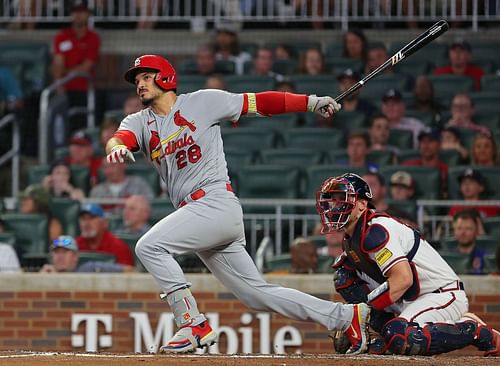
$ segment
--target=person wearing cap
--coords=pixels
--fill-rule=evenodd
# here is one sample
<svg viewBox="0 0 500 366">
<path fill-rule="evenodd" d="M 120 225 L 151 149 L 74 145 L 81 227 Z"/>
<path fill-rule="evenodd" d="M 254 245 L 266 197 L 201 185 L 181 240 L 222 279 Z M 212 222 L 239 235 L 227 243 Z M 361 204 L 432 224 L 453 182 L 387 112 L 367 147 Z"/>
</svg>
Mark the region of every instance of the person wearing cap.
<svg viewBox="0 0 500 366">
<path fill-rule="evenodd" d="M 221 23 L 216 26 L 215 47 L 217 60 L 226 60 L 233 61 L 235 65 L 235 73 L 238 75 L 244 75 L 244 63 L 253 59 L 249 53 L 240 50 L 240 47 L 237 32 L 237 25 L 229 23 Z"/>
<path fill-rule="evenodd" d="M 62 30 L 56 34 L 52 44 L 53 56 L 51 70 L 54 81 L 61 79 L 70 73 L 75 71 L 93 74 L 95 70 L 95 66 L 98 61 L 101 41 L 99 35 L 88 27 L 88 23 L 91 12 L 84 1 L 75 1 L 72 5 L 70 12 L 71 14 L 71 26 Z M 86 95 L 88 88 L 87 78 L 79 77 L 70 81 L 63 86 L 67 93 L 70 100 L 70 105 L 86 105 Z"/>
<path fill-rule="evenodd" d="M 408 172 L 404 171 L 398 171 L 391 175 L 390 182 L 390 195 L 393 200 L 401 201 L 405 201 L 414 199 L 415 190 L 413 178 Z"/>
<path fill-rule="evenodd" d="M 104 215 L 104 211 L 100 205 L 93 203 L 86 203 L 81 206 L 79 219 L 79 223 L 81 235 L 75 239 L 81 251 L 90 251 L 106 253 L 114 255 L 118 264 L 134 266 L 134 258 L 128 245 L 124 242 L 112 234 L 108 229 L 108 224 Z"/>
<path fill-rule="evenodd" d="M 458 94 L 453 97 L 450 108 L 451 116 L 450 120 L 448 121 L 447 126 L 466 129 L 471 129 L 471 130 L 483 133 L 490 133 L 489 129 L 483 126 L 477 124 L 472 120 L 475 110 L 472 99 L 468 95 L 464 94 Z"/>
<path fill-rule="evenodd" d="M 103 159 L 95 156 L 92 144 L 92 140 L 88 134 L 81 130 L 74 133 L 69 142 L 69 156 L 63 160 L 71 166 L 75 165 L 76 166 L 85 167 L 89 169 L 90 181 L 90 185 L 93 186 L 98 182 L 99 170 Z"/>
<path fill-rule="evenodd" d="M 419 133 L 418 137 L 420 158 L 403 161 L 402 165 L 413 166 L 418 166 L 429 167 L 439 169 L 441 180 L 441 194 L 442 198 L 447 198 L 447 189 L 448 167 L 446 163 L 441 160 L 439 153 L 440 153 L 441 137 L 439 130 L 432 128 L 427 128 Z"/>
<path fill-rule="evenodd" d="M 478 92 L 481 87 L 481 78 L 485 73 L 483 69 L 477 66 L 471 65 L 472 53 L 471 48 L 469 43 L 465 41 L 459 41 L 451 44 L 448 51 L 449 63 L 448 65 L 442 67 L 438 67 L 433 70 L 433 74 L 440 75 L 449 74 L 463 76 L 468 76 L 474 79 L 475 88 Z"/>
<path fill-rule="evenodd" d="M 390 128 L 408 130 L 412 132 L 414 139 L 414 147 L 418 146 L 418 135 L 425 127 L 421 121 L 412 117 L 405 116 L 406 110 L 406 105 L 404 100 L 400 91 L 390 87 L 384 94 L 382 98 L 382 104 L 381 111 L 387 118 L 390 124 Z"/>
<path fill-rule="evenodd" d="M 23 214 L 40 214 L 48 216 L 48 236 L 51 241 L 62 234 L 63 228 L 62 224 L 58 218 L 52 216 L 49 206 L 50 193 L 40 184 L 35 184 L 27 186 L 23 191 L 21 191 L 18 196 L 20 201 L 19 212 Z"/>
<path fill-rule="evenodd" d="M 100 261 L 88 261 L 79 265 L 79 248 L 74 238 L 67 235 L 62 235 L 52 241 L 50 249 L 51 264 L 45 264 L 39 271 L 43 273 L 67 273 L 71 272 L 88 273 L 94 272 L 101 273 L 115 273 L 133 271 L 133 267 L 129 266 L 124 266 L 119 264 Z"/>
<path fill-rule="evenodd" d="M 485 192 L 486 188 L 484 177 L 478 170 L 471 168 L 467 168 L 459 175 L 458 180 L 460 187 L 460 192 L 465 202 L 466 201 L 477 201 L 482 200 L 481 195 Z M 496 206 L 487 206 L 475 205 L 473 206 L 457 205 L 451 207 L 448 213 L 449 216 L 453 216 L 460 211 L 469 208 L 474 209 L 480 213 L 484 217 L 496 217 L 500 212 L 500 207 Z"/>
<path fill-rule="evenodd" d="M 367 100 L 359 96 L 361 90 L 359 90 L 349 95 L 343 99 L 342 107 L 343 111 L 358 111 L 364 113 L 367 118 L 371 116 L 375 112 L 376 108 Z M 339 92 L 343 93 L 360 80 L 360 73 L 353 69 L 349 68 L 344 71 L 336 77 L 339 82 Z"/>
</svg>

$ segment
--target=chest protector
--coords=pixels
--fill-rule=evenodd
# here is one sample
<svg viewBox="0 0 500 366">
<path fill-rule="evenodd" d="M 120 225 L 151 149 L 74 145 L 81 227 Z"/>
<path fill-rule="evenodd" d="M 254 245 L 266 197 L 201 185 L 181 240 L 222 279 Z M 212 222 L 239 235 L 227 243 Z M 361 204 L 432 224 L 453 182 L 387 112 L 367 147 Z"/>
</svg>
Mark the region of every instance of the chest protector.
<svg viewBox="0 0 500 366">
<path fill-rule="evenodd" d="M 344 241 L 345 251 L 350 263 L 359 271 L 364 273 L 381 285 L 386 280 L 376 262 L 369 257 L 369 253 L 377 251 L 383 248 L 389 239 L 389 235 L 386 229 L 380 225 L 374 224 L 369 226 L 368 222 L 377 217 L 385 217 L 392 218 L 389 215 L 367 209 L 359 219 L 356 225 L 352 236 Z M 418 297 L 420 291 L 417 272 L 414 264 L 412 261 L 418 249 L 420 242 L 420 233 L 412 228 L 414 236 L 414 244 L 412 248 L 406 256 L 410 265 L 413 276 L 413 284 L 405 293 L 402 298 L 406 300 L 411 301 Z"/>
</svg>

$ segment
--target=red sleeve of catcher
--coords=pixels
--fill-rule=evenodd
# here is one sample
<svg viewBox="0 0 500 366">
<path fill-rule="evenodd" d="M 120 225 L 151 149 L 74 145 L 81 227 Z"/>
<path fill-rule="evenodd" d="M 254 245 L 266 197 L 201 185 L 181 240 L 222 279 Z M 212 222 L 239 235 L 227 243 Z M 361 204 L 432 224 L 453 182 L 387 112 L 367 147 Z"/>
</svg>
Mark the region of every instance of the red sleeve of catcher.
<svg viewBox="0 0 500 366">
<path fill-rule="evenodd" d="M 307 112 L 308 96 L 284 92 L 271 92 L 251 93 L 245 93 L 242 111 L 242 115 L 249 114 L 258 114 L 264 116 L 269 116 L 286 113 L 299 112 Z"/>
<path fill-rule="evenodd" d="M 127 148 L 131 151 L 135 152 L 139 150 L 139 145 L 136 138 L 135 134 L 131 131 L 127 130 L 119 130 L 114 133 L 113 137 L 120 139 Z"/>
</svg>

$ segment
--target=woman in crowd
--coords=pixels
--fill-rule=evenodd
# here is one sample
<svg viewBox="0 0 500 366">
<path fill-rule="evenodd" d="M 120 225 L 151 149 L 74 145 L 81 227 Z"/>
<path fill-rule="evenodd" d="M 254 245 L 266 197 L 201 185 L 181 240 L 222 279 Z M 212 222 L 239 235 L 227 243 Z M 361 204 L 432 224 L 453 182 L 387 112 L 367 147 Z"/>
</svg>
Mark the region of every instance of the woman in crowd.
<svg viewBox="0 0 500 366">
<path fill-rule="evenodd" d="M 494 166 L 498 164 L 497 157 L 498 157 L 497 146 L 494 137 L 489 133 L 477 133 L 474 139 L 471 150 L 471 161 L 472 165 L 479 166 Z"/>
<path fill-rule="evenodd" d="M 49 174 L 42 180 L 42 185 L 52 197 L 63 197 L 81 201 L 85 198 L 84 192 L 80 189 L 75 187 L 72 183 L 70 165 L 61 160 L 52 164 Z"/>
</svg>

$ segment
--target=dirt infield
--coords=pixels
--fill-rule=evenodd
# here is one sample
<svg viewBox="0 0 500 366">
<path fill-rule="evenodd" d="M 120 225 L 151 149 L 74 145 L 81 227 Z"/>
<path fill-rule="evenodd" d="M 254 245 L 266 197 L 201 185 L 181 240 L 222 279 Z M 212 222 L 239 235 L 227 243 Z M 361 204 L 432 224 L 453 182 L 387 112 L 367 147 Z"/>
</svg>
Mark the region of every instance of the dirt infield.
<svg viewBox="0 0 500 366">
<path fill-rule="evenodd" d="M 161 355 L 115 354 L 55 353 L 14 352 L 1 352 L 0 357 L 0 365 L 5 366 L 58 366 L 62 365 L 81 366 L 98 366 L 103 365 L 122 366 L 163 366 L 167 365 L 184 366 L 203 366 L 207 365 L 216 366 L 305 366 L 311 365 L 359 366 L 407 365 L 416 366 L 426 365 L 439 366 L 471 366 L 500 365 L 500 358 L 486 358 L 477 356 L 463 357 L 455 357 L 451 355 L 445 355 L 437 357 L 376 356 L 364 355 L 349 357 L 328 354 L 302 355 L 193 355 L 171 356 Z"/>
</svg>

